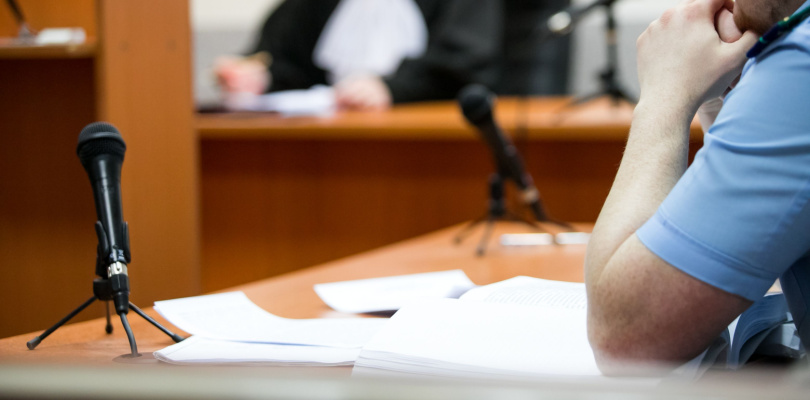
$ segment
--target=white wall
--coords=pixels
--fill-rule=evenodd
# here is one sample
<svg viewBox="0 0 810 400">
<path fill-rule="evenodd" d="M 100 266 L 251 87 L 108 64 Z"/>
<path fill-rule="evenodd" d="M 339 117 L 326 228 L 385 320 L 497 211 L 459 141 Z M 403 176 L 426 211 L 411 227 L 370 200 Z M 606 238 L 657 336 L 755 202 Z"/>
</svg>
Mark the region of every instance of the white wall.
<svg viewBox="0 0 810 400">
<path fill-rule="evenodd" d="M 261 25 L 267 15 L 281 0 L 191 0 L 191 10 L 194 44 L 194 77 L 195 97 L 199 103 L 210 103 L 216 101 L 217 95 L 210 68 L 217 55 L 242 53 L 250 48 Z M 618 0 L 615 7 L 618 26 L 620 83 L 633 95 L 638 95 L 635 58 L 635 40 L 651 21 L 658 17 L 664 10 L 677 4 L 679 0 Z M 597 9 L 582 21 L 574 32 L 569 89 L 576 94 L 587 94 L 599 89 L 598 74 L 604 66 L 606 59 L 604 40 L 604 11 Z M 574 0 L 574 4 L 581 5 L 589 3 L 594 0 Z"/>
<path fill-rule="evenodd" d="M 614 5 L 618 32 L 619 83 L 632 96 L 637 96 L 639 91 L 636 64 L 636 40 L 649 24 L 667 9 L 676 5 L 681 0 L 618 0 Z M 569 90 L 576 95 L 586 95 L 600 90 L 598 75 L 604 67 L 607 59 L 604 30 L 606 20 L 604 10 L 596 9 L 579 23 L 574 32 L 571 65 L 569 80 Z M 572 0 L 575 5 L 589 4 L 592 0 Z"/>
</svg>

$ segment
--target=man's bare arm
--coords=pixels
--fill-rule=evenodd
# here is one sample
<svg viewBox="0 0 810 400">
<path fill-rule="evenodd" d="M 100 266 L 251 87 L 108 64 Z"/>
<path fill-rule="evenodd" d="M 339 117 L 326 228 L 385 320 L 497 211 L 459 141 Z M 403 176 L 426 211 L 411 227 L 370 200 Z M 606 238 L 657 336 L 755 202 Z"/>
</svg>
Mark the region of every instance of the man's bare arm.
<svg viewBox="0 0 810 400">
<path fill-rule="evenodd" d="M 590 339 L 601 368 L 610 374 L 613 366 L 628 361 L 682 361 L 699 354 L 726 324 L 749 305 L 748 301 L 705 284 L 677 270 L 651 252 L 635 237 L 634 232 L 652 216 L 686 169 L 690 122 L 703 100 L 719 96 L 739 72 L 745 59 L 745 52 L 757 38 L 753 33 L 747 33 L 734 43 L 723 43 L 715 30 L 714 17 L 724 5 L 724 0 L 691 0 L 668 11 L 648 28 L 638 41 L 638 58 L 641 98 L 635 112 L 626 150 L 615 181 L 595 227 L 586 258 L 586 280 L 589 302 L 588 325 Z"/>
</svg>

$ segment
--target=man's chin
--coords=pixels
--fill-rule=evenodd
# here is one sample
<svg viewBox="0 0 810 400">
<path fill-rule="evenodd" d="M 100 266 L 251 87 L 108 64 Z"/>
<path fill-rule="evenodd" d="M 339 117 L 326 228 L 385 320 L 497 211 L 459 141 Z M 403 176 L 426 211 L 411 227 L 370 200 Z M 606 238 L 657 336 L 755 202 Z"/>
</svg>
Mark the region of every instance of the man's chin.
<svg viewBox="0 0 810 400">
<path fill-rule="evenodd" d="M 745 32 L 749 30 L 761 35 L 769 29 L 773 24 L 768 21 L 763 21 L 760 16 L 760 20 L 755 19 L 750 17 L 746 14 L 735 9 L 734 16 L 734 22 L 740 30 L 740 31 Z"/>
</svg>

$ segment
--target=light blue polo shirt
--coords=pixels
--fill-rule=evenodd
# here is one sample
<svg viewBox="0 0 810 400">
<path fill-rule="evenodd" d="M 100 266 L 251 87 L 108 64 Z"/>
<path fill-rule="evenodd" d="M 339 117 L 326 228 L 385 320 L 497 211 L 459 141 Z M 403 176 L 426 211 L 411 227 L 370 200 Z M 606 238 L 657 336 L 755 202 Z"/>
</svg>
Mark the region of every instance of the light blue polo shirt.
<svg viewBox="0 0 810 400">
<path fill-rule="evenodd" d="M 810 297 L 810 19 L 806 19 L 746 64 L 740 82 L 728 95 L 716 121 L 704 138 L 704 144 L 693 162 L 651 219 L 636 232 L 647 248 L 673 266 L 698 279 L 723 290 L 754 301 L 763 296 L 779 277 L 804 346 L 810 348 L 810 322 L 805 323 Z M 800 9 L 810 6 L 809 0 Z"/>
</svg>

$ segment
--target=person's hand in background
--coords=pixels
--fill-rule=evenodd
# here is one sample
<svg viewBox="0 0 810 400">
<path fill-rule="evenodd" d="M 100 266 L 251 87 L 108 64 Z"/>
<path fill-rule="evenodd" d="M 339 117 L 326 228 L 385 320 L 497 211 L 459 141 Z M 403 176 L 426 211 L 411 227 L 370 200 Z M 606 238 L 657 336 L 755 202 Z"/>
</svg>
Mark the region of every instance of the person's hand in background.
<svg viewBox="0 0 810 400">
<path fill-rule="evenodd" d="M 388 87 L 385 83 L 379 76 L 371 75 L 356 75 L 344 79 L 336 83 L 334 87 L 337 107 L 343 109 L 370 110 L 384 110 L 390 108 L 392 104 L 392 96 Z"/>
<path fill-rule="evenodd" d="M 263 53 L 260 53 L 256 55 L 248 57 L 239 57 L 225 56 L 217 59 L 214 66 L 214 71 L 217 81 L 225 94 L 236 93 L 244 93 L 258 95 L 266 92 L 270 85 L 271 81 L 271 77 L 268 70 L 269 56 Z"/>
</svg>

